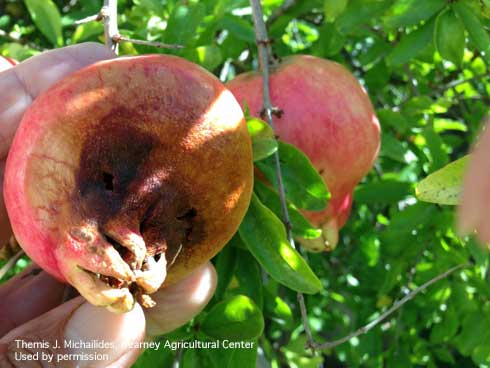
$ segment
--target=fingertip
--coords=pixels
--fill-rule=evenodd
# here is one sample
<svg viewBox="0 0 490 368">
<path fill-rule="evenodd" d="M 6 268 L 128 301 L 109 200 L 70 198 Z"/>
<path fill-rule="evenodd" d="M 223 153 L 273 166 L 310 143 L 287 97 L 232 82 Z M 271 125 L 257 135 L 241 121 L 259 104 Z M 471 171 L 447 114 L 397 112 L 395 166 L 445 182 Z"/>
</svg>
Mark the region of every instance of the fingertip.
<svg viewBox="0 0 490 368">
<path fill-rule="evenodd" d="M 147 322 L 147 336 L 152 337 L 169 332 L 183 325 L 203 310 L 212 297 L 215 291 L 217 282 L 217 275 L 213 265 L 209 262 L 194 271 L 191 275 L 175 284 L 168 286 L 152 295 L 157 304 L 152 308 L 145 311 Z"/>
</svg>

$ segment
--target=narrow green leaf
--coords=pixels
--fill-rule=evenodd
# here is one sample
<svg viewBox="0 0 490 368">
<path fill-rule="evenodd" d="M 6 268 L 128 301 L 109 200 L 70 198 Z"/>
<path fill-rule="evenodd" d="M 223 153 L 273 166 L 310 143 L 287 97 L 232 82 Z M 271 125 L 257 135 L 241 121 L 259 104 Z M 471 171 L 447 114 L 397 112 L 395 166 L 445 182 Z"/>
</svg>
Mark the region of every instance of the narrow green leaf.
<svg viewBox="0 0 490 368">
<path fill-rule="evenodd" d="M 349 0 L 325 0 L 324 5 L 325 19 L 329 22 L 334 22 L 337 18 L 345 9 L 347 5 L 348 1 Z"/>
<path fill-rule="evenodd" d="M 238 293 L 250 297 L 255 303 L 262 311 L 264 301 L 263 300 L 262 276 L 260 267 L 255 259 L 248 250 L 237 250 L 237 260 L 236 277 L 239 284 Z"/>
<path fill-rule="evenodd" d="M 271 277 L 277 281 L 293 290 L 309 294 L 313 294 L 317 292 L 321 289 L 322 285 L 320 281 L 297 251 L 291 247 L 287 239 L 284 227 L 280 220 L 275 216 L 273 212 L 263 205 L 255 194 L 253 194 L 250 206 L 244 219 L 239 229 L 240 236 L 256 259 Z"/>
<path fill-rule="evenodd" d="M 453 8 L 456 13 L 463 23 L 468 33 L 471 40 L 476 46 L 478 50 L 484 53 L 485 58 L 487 62 L 490 61 L 490 36 L 484 28 L 480 20 L 476 14 L 467 6 L 462 2 L 458 2 L 453 4 Z"/>
<path fill-rule="evenodd" d="M 73 34 L 72 40 L 74 44 L 75 43 L 87 40 L 95 36 L 99 36 L 103 34 L 104 30 L 102 23 L 98 22 L 89 22 L 78 26 Z"/>
<path fill-rule="evenodd" d="M 443 59 L 450 61 L 456 65 L 460 66 L 463 59 L 465 44 L 465 40 L 464 25 L 451 9 L 447 9 L 439 14 L 436 20 L 434 35 L 434 40 L 437 50 Z"/>
<path fill-rule="evenodd" d="M 60 13 L 55 3 L 51 0 L 24 0 L 26 6 L 33 21 L 42 33 L 53 45 L 58 47 L 63 46 L 62 26 Z"/>
<path fill-rule="evenodd" d="M 310 210 L 321 210 L 325 208 L 330 195 L 323 179 L 313 166 L 307 156 L 291 144 L 280 142 L 278 148 L 280 157 L 282 173 L 286 194 L 288 199 L 299 208 Z M 277 188 L 277 181 L 274 157 L 269 157 L 256 163 L 257 167 L 261 170 L 270 182 Z"/>
<path fill-rule="evenodd" d="M 431 20 L 409 33 L 404 35 L 398 43 L 392 50 L 387 57 L 387 65 L 396 66 L 402 65 L 414 58 L 429 45 L 432 40 L 434 31 L 435 21 Z"/>
<path fill-rule="evenodd" d="M 418 183 L 416 187 L 416 194 L 418 199 L 422 201 L 450 205 L 457 205 L 459 200 L 463 176 L 468 159 L 468 155 L 449 164 L 443 168 L 433 173 Z"/>
<path fill-rule="evenodd" d="M 236 253 L 237 249 L 230 244 L 238 239 L 239 242 L 239 238 L 238 235 L 235 235 L 226 247 L 216 256 L 215 261 L 215 268 L 217 272 L 218 278 L 216 290 L 214 295 L 217 300 L 221 300 L 235 272 L 237 259 Z"/>
<path fill-rule="evenodd" d="M 211 309 L 202 322 L 200 330 L 210 337 L 236 340 L 251 339 L 259 337 L 262 333 L 264 326 L 264 321 L 261 311 L 251 298 L 243 295 L 237 295 L 217 304 Z"/>
<path fill-rule="evenodd" d="M 393 180 L 384 180 L 376 182 L 369 182 L 369 183 L 357 186 L 354 195 L 355 202 L 362 203 L 371 203 L 386 204 L 395 203 L 407 197 L 411 192 L 412 184 Z"/>
<path fill-rule="evenodd" d="M 430 167 L 431 171 L 437 170 L 441 168 L 449 162 L 449 156 L 444 147 L 444 143 L 440 135 L 435 132 L 433 126 L 428 126 L 423 130 L 423 135 L 426 141 L 426 145 L 430 153 L 431 165 Z"/>
<path fill-rule="evenodd" d="M 267 123 L 260 119 L 254 118 L 250 118 L 246 120 L 249 133 L 252 139 L 253 155 L 254 161 L 258 161 L 263 159 L 273 154 L 277 149 L 278 145 L 276 140 L 272 129 Z"/>
<path fill-rule="evenodd" d="M 385 25 L 390 28 L 415 25 L 422 21 L 430 18 L 447 4 L 447 0 L 396 0 L 386 16 L 382 18 Z"/>
<path fill-rule="evenodd" d="M 295 206 L 288 202 L 288 210 L 290 218 L 292 230 L 294 236 L 309 239 L 317 238 L 321 235 L 322 231 L 314 227 L 299 211 Z M 273 189 L 260 182 L 259 180 L 255 180 L 254 187 L 255 192 L 265 206 L 266 205 L 270 209 L 281 219 L 282 211 L 280 198 L 277 192 Z"/>
</svg>

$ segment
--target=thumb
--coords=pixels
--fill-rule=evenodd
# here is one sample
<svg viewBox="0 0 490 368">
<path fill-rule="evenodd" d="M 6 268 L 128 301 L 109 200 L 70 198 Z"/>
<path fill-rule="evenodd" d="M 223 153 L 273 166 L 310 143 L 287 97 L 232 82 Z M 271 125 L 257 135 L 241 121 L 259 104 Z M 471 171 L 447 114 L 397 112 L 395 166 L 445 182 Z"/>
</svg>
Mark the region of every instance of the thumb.
<svg viewBox="0 0 490 368">
<path fill-rule="evenodd" d="M 136 305 L 132 311 L 124 314 L 115 314 L 103 308 L 93 306 L 78 297 L 11 331 L 0 340 L 0 367 L 18 367 L 39 366 L 34 363 L 38 362 L 44 367 L 122 367 L 129 367 L 138 357 L 140 350 L 132 347 L 143 341 L 145 334 L 145 320 L 143 312 L 140 306 Z"/>
</svg>

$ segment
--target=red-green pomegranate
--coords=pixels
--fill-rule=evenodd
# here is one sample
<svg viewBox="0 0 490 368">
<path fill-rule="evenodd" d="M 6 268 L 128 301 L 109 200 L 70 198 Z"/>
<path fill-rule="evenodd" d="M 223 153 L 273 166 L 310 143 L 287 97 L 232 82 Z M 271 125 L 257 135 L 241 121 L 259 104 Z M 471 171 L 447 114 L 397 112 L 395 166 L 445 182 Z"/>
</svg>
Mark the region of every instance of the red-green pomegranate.
<svg viewBox="0 0 490 368">
<path fill-rule="evenodd" d="M 313 224 L 322 228 L 323 232 L 322 237 L 314 240 L 300 240 L 303 245 L 313 251 L 329 250 L 334 249 L 338 241 L 338 232 L 345 224 L 351 212 L 353 189 L 371 168 L 377 156 L 380 144 L 380 127 L 369 97 L 354 76 L 345 68 L 337 63 L 316 57 L 304 55 L 289 56 L 276 66 L 271 66 L 270 89 L 272 104 L 282 110 L 281 116 L 274 116 L 275 129 L 280 139 L 295 145 L 305 152 L 324 179 L 331 193 L 331 199 L 326 209 L 318 212 L 304 212 Z M 259 72 L 249 72 L 238 76 L 226 85 L 241 104 L 248 107 L 252 115 L 259 117 L 263 106 L 262 78 Z"/>
</svg>

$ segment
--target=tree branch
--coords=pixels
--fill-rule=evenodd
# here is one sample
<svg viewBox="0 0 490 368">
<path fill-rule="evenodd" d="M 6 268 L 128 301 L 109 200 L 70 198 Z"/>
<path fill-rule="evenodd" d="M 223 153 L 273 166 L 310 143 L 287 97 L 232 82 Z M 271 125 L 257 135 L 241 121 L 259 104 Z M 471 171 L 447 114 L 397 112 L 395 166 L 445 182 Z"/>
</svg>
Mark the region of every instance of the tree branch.
<svg viewBox="0 0 490 368">
<path fill-rule="evenodd" d="M 410 300 L 433 284 L 447 277 L 456 271 L 471 265 L 468 263 L 464 263 L 451 268 L 443 273 L 431 279 L 402 298 L 394 303 L 391 307 L 374 320 L 350 334 L 334 341 L 316 345 L 316 348 L 320 350 L 328 348 L 332 348 L 350 340 L 351 339 L 366 333 L 384 320 Z"/>
<path fill-rule="evenodd" d="M 108 48 L 118 54 L 118 43 L 113 40 L 115 36 L 119 35 L 117 17 L 117 0 L 104 0 L 104 5 L 101 10 L 100 14 L 101 14 L 104 26 L 105 43 Z"/>
<path fill-rule="evenodd" d="M 122 42 L 128 42 L 136 44 L 150 46 L 158 48 L 175 49 L 181 49 L 185 47 L 183 45 L 173 44 L 169 44 L 152 41 L 133 39 L 122 36 L 118 34 L 118 35 L 113 36 L 113 41 L 117 43 Z"/>
<path fill-rule="evenodd" d="M 263 109 L 267 122 L 274 131 L 273 112 L 278 110 L 277 107 L 273 107 L 270 96 L 270 89 L 269 80 L 270 74 L 269 67 L 269 63 L 271 55 L 270 48 L 270 41 L 268 38 L 266 27 L 264 22 L 262 8 L 259 0 L 250 0 L 256 36 L 256 41 L 259 53 L 260 67 L 263 79 Z M 296 248 L 293 237 L 287 204 L 281 168 L 279 152 L 277 150 L 274 154 L 274 159 L 280 200 L 283 220 L 286 230 L 288 240 L 292 247 Z M 303 294 L 297 292 L 297 298 L 304 327 L 307 340 L 307 346 L 314 350 L 315 343 L 310 330 L 305 302 Z"/>
<path fill-rule="evenodd" d="M 22 249 L 19 251 L 11 258 L 9 260 L 0 270 L 0 279 L 2 279 L 8 272 L 12 267 L 14 267 L 19 258 L 23 255 L 24 255 L 24 251 Z"/>
</svg>

